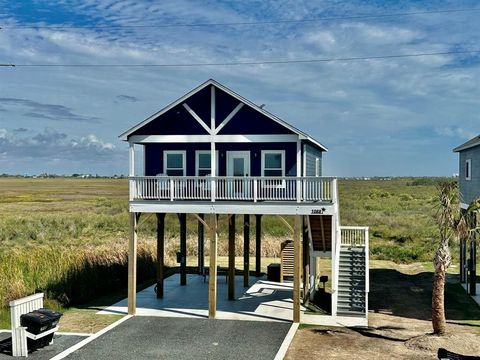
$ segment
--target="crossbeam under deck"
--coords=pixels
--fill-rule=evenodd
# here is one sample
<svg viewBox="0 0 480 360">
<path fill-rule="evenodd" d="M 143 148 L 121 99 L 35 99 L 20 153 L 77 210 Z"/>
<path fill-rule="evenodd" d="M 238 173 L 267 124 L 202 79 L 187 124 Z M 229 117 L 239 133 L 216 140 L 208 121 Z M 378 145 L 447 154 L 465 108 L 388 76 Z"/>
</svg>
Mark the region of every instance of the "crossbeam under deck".
<svg viewBox="0 0 480 360">
<path fill-rule="evenodd" d="M 193 200 L 173 201 L 145 200 L 135 200 L 129 202 L 129 211 L 137 213 L 192 213 L 215 214 L 248 214 L 252 215 L 256 214 L 271 215 L 335 215 L 335 204 L 331 202 L 303 202 L 281 201 L 258 202 L 240 201 L 218 201 L 214 202 Z"/>
</svg>

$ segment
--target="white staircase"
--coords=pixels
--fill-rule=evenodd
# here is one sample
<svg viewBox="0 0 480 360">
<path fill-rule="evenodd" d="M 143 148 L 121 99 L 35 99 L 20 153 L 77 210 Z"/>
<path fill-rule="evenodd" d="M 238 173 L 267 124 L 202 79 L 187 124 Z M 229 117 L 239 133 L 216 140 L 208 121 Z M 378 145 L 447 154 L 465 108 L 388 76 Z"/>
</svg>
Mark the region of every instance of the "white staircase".
<svg viewBox="0 0 480 360">
<path fill-rule="evenodd" d="M 368 227 L 340 227 L 338 242 L 333 256 L 334 266 L 334 272 L 337 276 L 334 280 L 335 287 L 332 299 L 332 314 L 339 316 L 368 317 L 369 269 L 368 238 Z"/>
<path fill-rule="evenodd" d="M 366 316 L 367 307 L 366 300 L 366 270 L 365 247 L 349 247 L 341 246 L 339 264 L 339 270 L 337 310 L 337 315 L 342 316 Z"/>
</svg>

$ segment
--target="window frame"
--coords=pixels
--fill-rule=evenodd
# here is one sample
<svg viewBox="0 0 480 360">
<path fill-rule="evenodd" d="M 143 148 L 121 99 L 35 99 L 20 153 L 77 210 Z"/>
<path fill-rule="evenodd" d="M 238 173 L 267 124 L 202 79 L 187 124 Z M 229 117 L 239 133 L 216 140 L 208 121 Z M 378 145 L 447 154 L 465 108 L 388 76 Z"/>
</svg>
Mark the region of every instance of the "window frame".
<svg viewBox="0 0 480 360">
<path fill-rule="evenodd" d="M 186 163 L 187 159 L 185 150 L 165 150 L 163 156 L 163 173 L 168 176 L 186 176 Z M 169 154 L 181 154 L 182 156 L 182 170 L 183 174 L 181 175 L 168 175 L 168 171 L 169 169 L 167 166 L 167 159 Z M 180 170 L 180 168 L 173 168 L 169 170 Z"/>
<path fill-rule="evenodd" d="M 202 154 L 207 154 L 211 156 L 211 150 L 196 150 L 195 153 L 195 176 L 202 176 L 200 175 L 199 174 L 199 170 L 203 170 L 206 168 L 199 168 L 199 155 Z M 216 174 L 218 177 L 219 163 L 219 151 L 217 150 L 215 151 L 216 167 Z M 211 167 L 210 170 L 211 172 Z"/>
<path fill-rule="evenodd" d="M 472 178 L 472 163 L 471 159 L 466 159 L 465 164 L 465 170 L 464 174 L 465 176 L 465 180 L 471 180 Z"/>
<path fill-rule="evenodd" d="M 265 166 L 265 155 L 270 154 L 276 154 L 280 153 L 281 155 L 281 171 L 282 175 L 280 177 L 285 177 L 286 168 L 285 163 L 285 150 L 262 150 L 261 153 L 261 176 L 264 177 L 271 177 L 265 175 L 265 170 L 278 170 L 278 168 L 270 168 L 266 169 Z M 279 176 L 271 176 L 273 177 L 277 177 Z"/>
</svg>

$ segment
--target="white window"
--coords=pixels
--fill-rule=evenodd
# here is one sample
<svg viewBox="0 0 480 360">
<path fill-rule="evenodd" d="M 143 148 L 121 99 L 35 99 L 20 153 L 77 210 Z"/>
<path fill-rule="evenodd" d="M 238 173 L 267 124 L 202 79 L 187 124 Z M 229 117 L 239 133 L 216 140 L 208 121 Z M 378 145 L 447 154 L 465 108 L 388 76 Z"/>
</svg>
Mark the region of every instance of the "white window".
<svg viewBox="0 0 480 360">
<path fill-rule="evenodd" d="M 185 176 L 186 164 L 186 151 L 164 151 L 164 173 L 168 176 Z"/>
<path fill-rule="evenodd" d="M 465 179 L 467 180 L 471 180 L 471 171 L 472 173 L 471 164 L 471 159 L 467 159 L 465 163 Z"/>
<path fill-rule="evenodd" d="M 262 171 L 262 176 L 273 176 L 278 177 L 285 176 L 285 150 L 263 150 L 262 153 L 261 163 Z"/>
<path fill-rule="evenodd" d="M 211 175 L 211 151 L 209 150 L 199 150 L 197 151 L 196 152 L 196 176 L 206 176 Z M 217 169 L 216 173 L 218 176 L 218 151 L 216 151 L 216 169 Z"/>
<path fill-rule="evenodd" d="M 316 157 L 318 158 L 315 158 L 315 176 L 318 177 L 320 176 L 320 158 Z"/>
</svg>

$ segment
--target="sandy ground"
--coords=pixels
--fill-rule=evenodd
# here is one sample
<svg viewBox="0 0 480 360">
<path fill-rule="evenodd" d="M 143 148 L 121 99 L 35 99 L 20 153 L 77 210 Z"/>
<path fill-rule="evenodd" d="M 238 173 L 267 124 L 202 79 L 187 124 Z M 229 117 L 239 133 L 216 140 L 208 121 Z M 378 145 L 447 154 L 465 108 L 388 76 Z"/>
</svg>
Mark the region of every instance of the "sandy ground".
<svg viewBox="0 0 480 360">
<path fill-rule="evenodd" d="M 447 335 L 441 337 L 432 335 L 432 327 L 430 319 L 431 303 L 431 288 L 432 272 L 417 272 L 410 269 L 396 268 L 398 269 L 371 269 L 371 282 L 369 324 L 369 329 L 330 328 L 322 327 L 300 327 L 286 355 L 286 359 L 407 359 L 437 359 L 438 348 L 443 347 L 451 351 L 465 355 L 480 355 L 480 308 L 463 291 L 457 283 L 446 284 L 446 293 Z"/>
</svg>

